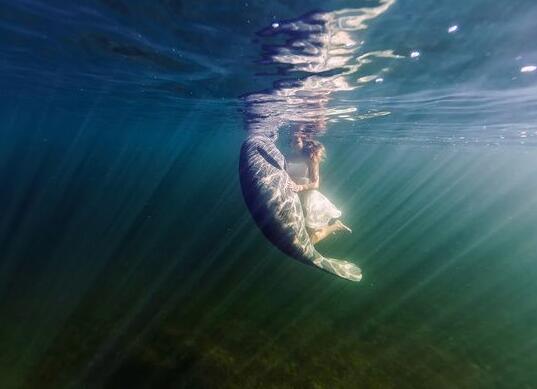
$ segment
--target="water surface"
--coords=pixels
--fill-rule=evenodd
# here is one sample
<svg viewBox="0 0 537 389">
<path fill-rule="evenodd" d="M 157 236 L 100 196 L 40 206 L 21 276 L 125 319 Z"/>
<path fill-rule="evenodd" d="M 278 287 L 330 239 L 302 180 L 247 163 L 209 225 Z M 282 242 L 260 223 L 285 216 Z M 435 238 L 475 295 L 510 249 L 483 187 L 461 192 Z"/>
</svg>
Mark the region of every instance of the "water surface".
<svg viewBox="0 0 537 389">
<path fill-rule="evenodd" d="M 536 113 L 537 49 L 533 40 L 537 7 L 532 1 L 373 1 L 215 2 L 164 1 L 133 4 L 125 1 L 0 1 L 1 56 L 0 99 L 0 385 L 6 388 L 242 387 L 535 388 L 537 306 L 535 302 L 537 197 Z M 365 271 L 362 283 L 353 284 L 286 258 L 259 233 L 244 205 L 238 181 L 238 153 L 248 127 L 278 128 L 283 150 L 292 124 L 317 120 L 322 115 L 327 129 L 320 135 L 329 155 L 322 169 L 322 189 L 341 209 L 354 234 L 334 237 L 318 246 L 321 252 L 356 262 Z"/>
</svg>

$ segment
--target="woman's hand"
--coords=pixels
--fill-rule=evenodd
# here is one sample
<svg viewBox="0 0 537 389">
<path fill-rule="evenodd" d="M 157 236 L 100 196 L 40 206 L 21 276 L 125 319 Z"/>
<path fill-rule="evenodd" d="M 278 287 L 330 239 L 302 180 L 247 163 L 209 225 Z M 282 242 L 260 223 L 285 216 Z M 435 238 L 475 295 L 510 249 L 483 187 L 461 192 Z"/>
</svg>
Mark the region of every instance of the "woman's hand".
<svg viewBox="0 0 537 389">
<path fill-rule="evenodd" d="M 303 190 L 302 187 L 302 185 L 296 184 L 293 180 L 289 180 L 288 182 L 288 186 L 292 191 L 297 193 Z"/>
<path fill-rule="evenodd" d="M 317 182 L 305 184 L 300 185 L 293 182 L 291 186 L 290 185 L 292 191 L 297 192 L 301 192 L 311 190 L 317 190 L 319 187 L 319 183 Z"/>
</svg>

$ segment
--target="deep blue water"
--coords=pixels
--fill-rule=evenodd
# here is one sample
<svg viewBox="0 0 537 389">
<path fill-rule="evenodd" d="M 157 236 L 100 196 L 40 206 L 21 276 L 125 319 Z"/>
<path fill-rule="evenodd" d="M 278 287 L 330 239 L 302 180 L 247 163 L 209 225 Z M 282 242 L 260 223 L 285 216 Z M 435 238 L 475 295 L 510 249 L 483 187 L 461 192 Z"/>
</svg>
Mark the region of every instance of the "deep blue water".
<svg viewBox="0 0 537 389">
<path fill-rule="evenodd" d="M 0 1 L 0 388 L 362 387 L 375 388 L 537 388 L 536 226 L 537 222 L 537 43 L 537 2 L 506 0 L 431 1 L 427 0 L 251 2 L 169 1 Z M 354 234 L 332 237 L 319 245 L 319 251 L 360 264 L 365 276 L 357 285 L 288 259 L 267 241 L 255 226 L 241 196 L 238 173 L 238 152 L 248 130 L 278 129 L 283 151 L 293 125 L 321 120 L 327 128 L 318 134 L 329 154 L 321 169 L 322 189 L 341 209 Z"/>
</svg>

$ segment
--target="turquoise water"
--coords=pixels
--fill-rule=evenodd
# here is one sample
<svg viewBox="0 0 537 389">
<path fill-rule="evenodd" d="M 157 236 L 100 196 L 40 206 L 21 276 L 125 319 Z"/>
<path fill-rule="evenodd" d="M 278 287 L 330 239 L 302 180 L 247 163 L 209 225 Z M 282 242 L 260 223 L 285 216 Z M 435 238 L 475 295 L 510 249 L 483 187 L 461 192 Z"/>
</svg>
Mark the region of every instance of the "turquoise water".
<svg viewBox="0 0 537 389">
<path fill-rule="evenodd" d="M 0 387 L 5 388 L 191 388 L 195 387 L 536 388 L 536 276 L 537 174 L 535 138 L 537 48 L 533 40 L 537 7 L 532 1 L 396 1 L 381 12 L 366 13 L 383 5 L 376 1 L 232 2 L 154 2 L 136 5 L 118 1 L 80 2 L 0 1 L 0 42 L 2 49 L 0 87 Z M 288 258 L 267 241 L 256 227 L 242 199 L 238 174 L 238 152 L 250 126 L 280 126 L 280 144 L 285 151 L 290 123 L 308 121 L 320 113 L 328 120 L 326 132 L 320 135 L 329 155 L 322 167 L 322 191 L 340 207 L 354 234 L 331 237 L 319 245 L 319 251 L 358 263 L 365 278 L 353 284 Z M 312 14 L 335 19 L 336 30 L 348 26 L 349 52 L 329 54 L 320 64 L 316 50 L 290 65 L 313 36 L 298 28 L 298 33 L 279 33 L 287 25 L 312 26 Z M 359 30 L 350 16 L 372 15 Z M 297 99 L 281 98 L 280 92 L 292 90 Z M 311 80 L 335 80 L 314 88 Z M 318 96 L 328 96 L 321 109 Z M 324 43 L 311 44 L 322 52 Z"/>
</svg>

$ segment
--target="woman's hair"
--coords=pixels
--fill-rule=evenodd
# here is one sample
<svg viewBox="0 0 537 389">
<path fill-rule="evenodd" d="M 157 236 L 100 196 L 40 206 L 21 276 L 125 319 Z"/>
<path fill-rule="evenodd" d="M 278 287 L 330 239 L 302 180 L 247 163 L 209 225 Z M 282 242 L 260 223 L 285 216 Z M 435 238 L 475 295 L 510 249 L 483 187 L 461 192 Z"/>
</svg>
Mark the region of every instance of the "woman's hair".
<svg viewBox="0 0 537 389">
<path fill-rule="evenodd" d="M 310 139 L 303 139 L 303 151 L 306 156 L 311 159 L 316 159 L 318 158 L 320 162 L 326 158 L 326 151 L 324 145 L 320 142 L 316 140 Z"/>
</svg>

